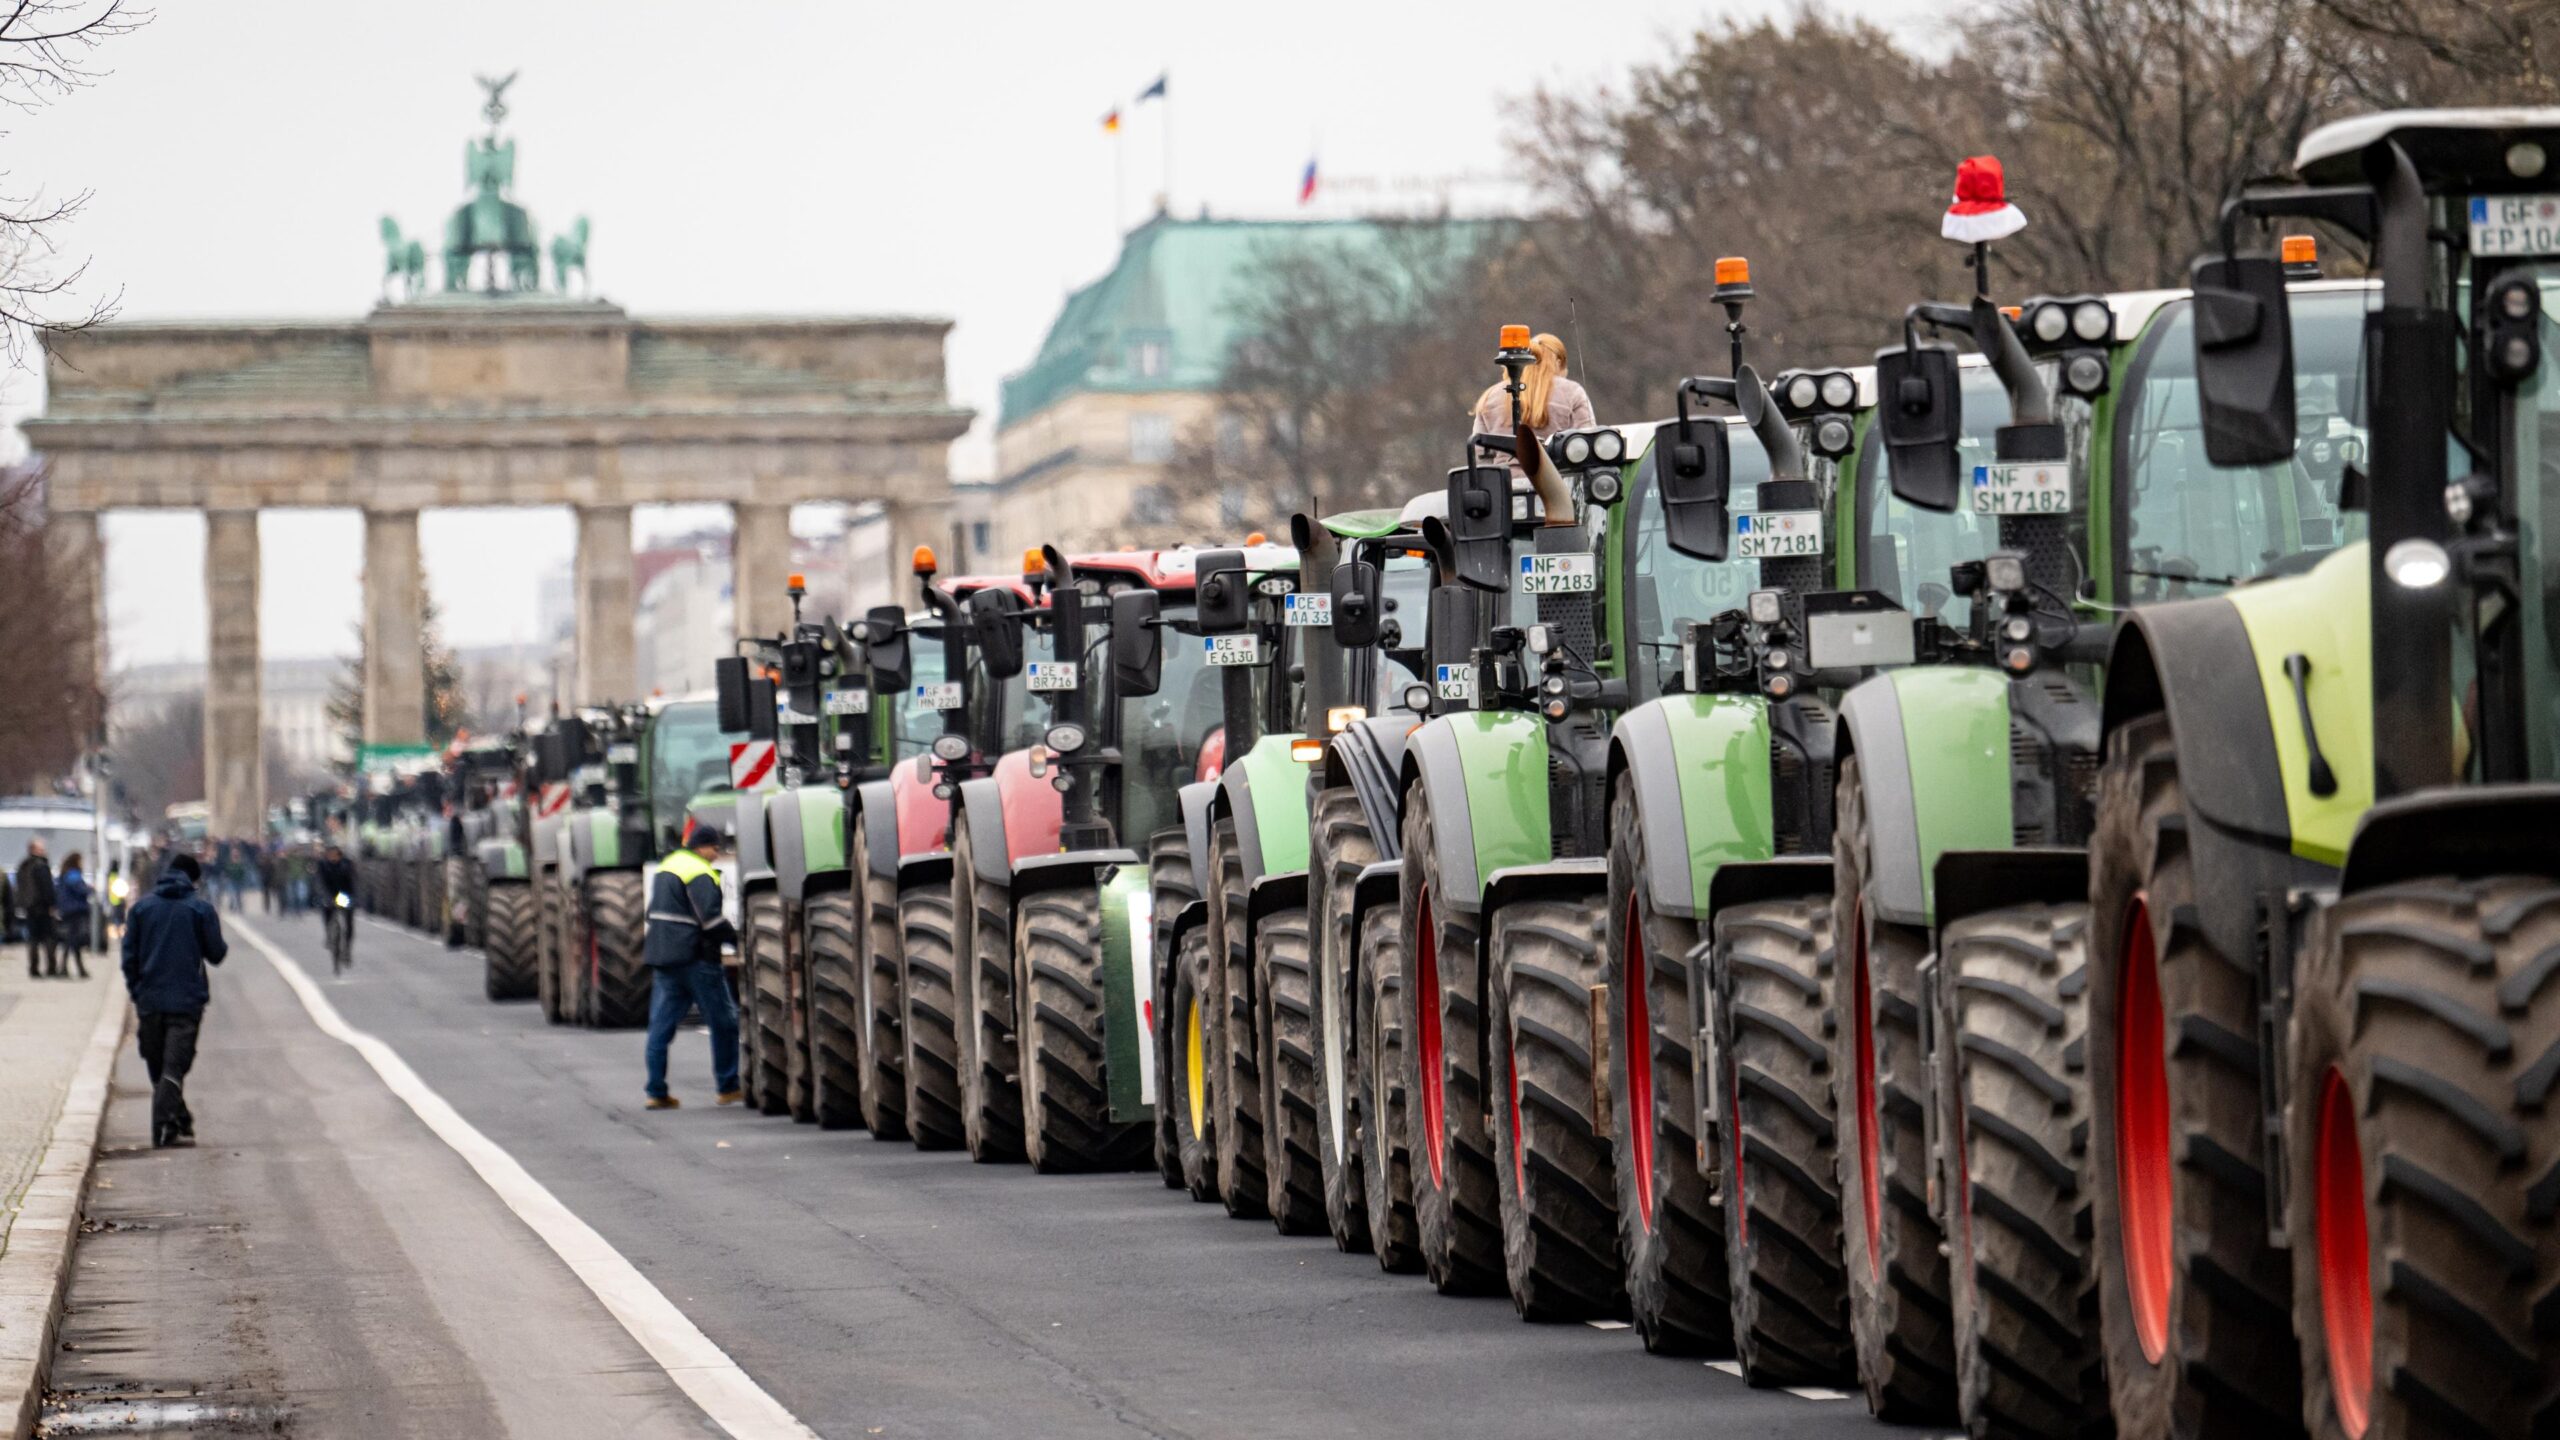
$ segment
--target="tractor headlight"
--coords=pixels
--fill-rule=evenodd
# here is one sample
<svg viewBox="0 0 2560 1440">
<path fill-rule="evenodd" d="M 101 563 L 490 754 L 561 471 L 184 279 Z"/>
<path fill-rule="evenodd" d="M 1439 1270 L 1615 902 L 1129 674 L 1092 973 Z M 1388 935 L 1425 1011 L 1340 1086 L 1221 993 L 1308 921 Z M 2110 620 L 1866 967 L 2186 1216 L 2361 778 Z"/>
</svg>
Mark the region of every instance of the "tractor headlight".
<svg viewBox="0 0 2560 1440">
<path fill-rule="evenodd" d="M 1326 713 L 1327 729 L 1329 733 L 1339 733 L 1368 716 L 1364 705 L 1332 706 Z"/>
<path fill-rule="evenodd" d="M 1621 464 L 1625 457 L 1625 440 L 1622 434 L 1614 429 L 1605 429 L 1595 433 L 1592 439 L 1592 456 L 1595 461 L 1606 464 Z"/>
<path fill-rule="evenodd" d="M 2384 562 L 2386 573 L 2396 584 L 2409 589 L 2427 589 L 2443 582 L 2450 573 L 2450 559 L 2446 551 L 2434 541 L 2423 539 L 2406 539 L 2393 544 L 2386 553 Z"/>
<path fill-rule="evenodd" d="M 1592 441 L 1588 435 L 1578 433 L 1567 436 L 1564 440 L 1562 446 L 1564 464 L 1569 468 L 1578 468 L 1588 463 L 1592 455 Z"/>
<path fill-rule="evenodd" d="M 967 737 L 956 734 L 943 734 L 934 739 L 931 746 L 932 754 L 938 759 L 948 762 L 956 762 L 967 758 L 971 748 Z"/>
<path fill-rule="evenodd" d="M 2026 589 L 2024 557 L 2016 552 L 1999 552 L 1987 558 L 1985 576 L 1989 587 L 1997 591 L 2014 592 Z"/>
<path fill-rule="evenodd" d="M 1767 668 L 1773 671 L 1784 671 L 1790 669 L 1793 663 L 1791 654 L 1783 648 L 1774 648 L 1767 652 L 1765 663 Z"/>
<path fill-rule="evenodd" d="M 1566 692 L 1568 682 L 1562 674 L 1550 674 L 1542 679 L 1540 688 L 1543 693 L 1552 696 L 1560 696 Z"/>
<path fill-rule="evenodd" d="M 1844 372 L 1833 372 L 1822 379 L 1821 386 L 1821 401 L 1825 407 L 1837 410 L 1845 410 L 1851 406 L 1856 396 L 1856 383 L 1854 377 Z"/>
<path fill-rule="evenodd" d="M 1792 675 L 1782 673 L 1771 673 L 1764 682 L 1764 691 L 1773 698 L 1782 699 L 1791 694 L 1796 685 Z"/>
<path fill-rule="evenodd" d="M 2085 343 L 2101 343 L 2111 336 L 2114 326 L 2113 315 L 2104 301 L 2093 298 L 2079 302 L 2072 307 L 2070 315 L 2070 327 L 2073 335 Z"/>
<path fill-rule="evenodd" d="M 2047 303 L 2036 306 L 2028 322 L 2031 333 L 2042 344 L 2056 344 L 2063 340 L 2071 327 L 2071 315 L 2065 307 L 2057 303 Z"/>
<path fill-rule="evenodd" d="M 834 738 L 834 747 L 839 753 L 850 752 L 853 748 L 854 735 L 849 731 L 840 731 Z"/>
<path fill-rule="evenodd" d="M 1815 447 L 1818 453 L 1831 457 L 1843 456 L 1850 450 L 1853 436 L 1852 424 L 1845 418 L 1834 416 L 1826 418 L 1815 426 L 1813 435 Z"/>
<path fill-rule="evenodd" d="M 2003 634 L 2009 641 L 2024 642 L 2032 637 L 2032 622 L 2023 616 L 2016 616 L 2008 620 L 2003 627 Z"/>
<path fill-rule="evenodd" d="M 1782 593 L 1775 590 L 1760 590 L 1749 593 L 1747 614 L 1752 623 L 1764 625 L 1777 624 L 1782 617 Z"/>
<path fill-rule="evenodd" d="M 1524 644 L 1532 655 L 1545 656 L 1554 650 L 1555 644 L 1552 630 L 1546 624 L 1531 624 L 1526 630 Z"/>
<path fill-rule="evenodd" d="M 1789 380 L 1787 387 L 1787 402 L 1790 407 L 1800 411 L 1813 409 L 1822 399 L 1822 384 L 1814 375 L 1800 374 Z"/>
<path fill-rule="evenodd" d="M 1592 475 L 1586 485 L 1586 493 L 1593 503 L 1604 505 L 1614 503 L 1621 493 L 1621 482 L 1616 472 L 1603 470 Z"/>
<path fill-rule="evenodd" d="M 1402 708 L 1417 714 L 1427 713 L 1431 707 L 1432 693 L 1430 686 L 1420 683 L 1414 683 L 1405 687 L 1402 697 Z"/>
<path fill-rule="evenodd" d="M 1059 754 L 1072 754 L 1081 750 L 1087 742 L 1087 734 L 1082 727 L 1071 724 L 1060 724 L 1050 728 L 1044 738 L 1047 748 Z"/>
<path fill-rule="evenodd" d="M 2063 379 L 2067 389 L 2084 396 L 2094 396 L 2104 390 L 2108 377 L 2107 368 L 2103 356 L 2095 352 L 2078 352 L 2071 355 L 2063 364 Z"/>
</svg>

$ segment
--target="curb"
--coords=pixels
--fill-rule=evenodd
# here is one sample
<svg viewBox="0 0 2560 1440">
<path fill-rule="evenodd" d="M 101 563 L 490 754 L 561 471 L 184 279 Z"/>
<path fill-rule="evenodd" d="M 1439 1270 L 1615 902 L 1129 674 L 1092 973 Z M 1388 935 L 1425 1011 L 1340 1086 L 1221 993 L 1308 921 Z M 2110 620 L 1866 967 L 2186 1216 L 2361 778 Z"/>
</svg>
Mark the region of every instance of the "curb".
<svg viewBox="0 0 2560 1440">
<path fill-rule="evenodd" d="M 19 1440 L 31 1435 L 39 1413 L 79 1230 L 80 1216 L 102 1128 L 114 1062 L 124 1040 L 131 1013 L 130 1002 L 118 992 L 105 1005 L 73 1075 L 51 1137 L 11 1229 L 6 1254 L 0 1254 L 0 1423 L 0 1434 Z"/>
</svg>

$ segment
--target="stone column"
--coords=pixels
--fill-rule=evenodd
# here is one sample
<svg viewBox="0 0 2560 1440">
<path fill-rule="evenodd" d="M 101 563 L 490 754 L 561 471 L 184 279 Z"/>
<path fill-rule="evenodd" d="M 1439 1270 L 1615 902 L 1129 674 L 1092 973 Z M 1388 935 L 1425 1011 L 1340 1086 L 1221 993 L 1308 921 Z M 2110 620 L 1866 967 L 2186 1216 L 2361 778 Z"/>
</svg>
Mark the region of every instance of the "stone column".
<svg viewBox="0 0 2560 1440">
<path fill-rule="evenodd" d="M 104 671 L 103 547 L 98 514 L 55 510 L 48 515 L 45 530 L 51 583 L 72 619 L 67 641 L 74 673 L 81 678 L 89 712 L 81 721 L 94 729 L 103 722 L 97 699 L 103 696 Z"/>
<path fill-rule="evenodd" d="M 207 512 L 205 578 L 209 619 L 204 754 L 210 829 L 217 837 L 257 837 L 263 833 L 265 771 L 262 726 L 262 679 L 259 628 L 261 554 L 256 510 L 216 510 Z"/>
<path fill-rule="evenodd" d="M 365 562 L 363 577 L 365 657 L 362 740 L 370 745 L 416 745 L 426 743 L 423 638 L 424 594 L 417 511 L 365 511 Z"/>
<path fill-rule="evenodd" d="M 624 505 L 579 506 L 576 511 L 575 599 L 576 603 L 576 659 L 575 702 L 581 705 L 619 704 L 639 700 L 635 656 L 635 605 L 631 507 Z"/>
<path fill-rule="evenodd" d="M 734 505 L 733 582 L 735 627 L 738 637 L 779 634 L 790 626 L 791 604 L 783 586 L 791 565 L 790 505 L 781 503 L 738 503 Z"/>
</svg>

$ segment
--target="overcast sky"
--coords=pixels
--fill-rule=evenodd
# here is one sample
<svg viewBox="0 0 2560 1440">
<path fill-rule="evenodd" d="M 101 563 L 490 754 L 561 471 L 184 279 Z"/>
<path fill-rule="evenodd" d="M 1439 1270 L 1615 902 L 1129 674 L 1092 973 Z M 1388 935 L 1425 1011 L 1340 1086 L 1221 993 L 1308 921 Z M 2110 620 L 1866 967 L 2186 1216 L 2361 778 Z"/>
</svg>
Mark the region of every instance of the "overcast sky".
<svg viewBox="0 0 2560 1440">
<path fill-rule="evenodd" d="M 1176 213 L 1257 216 L 1354 213 L 1382 202 L 1354 179 L 1498 174 L 1510 169 L 1504 102 L 1540 87 L 1608 86 L 1710 17 L 1781 9 L 1763 2 L 1303 0 L 1285 7 L 1182 3 L 569 3 L 564 0 L 161 0 L 155 21 L 101 53 L 101 82 L 6 131 L 10 192 L 95 192 L 87 214 L 58 240 L 99 290 L 122 290 L 122 318 L 357 317 L 378 295 L 380 215 L 431 235 L 463 196 L 462 148 L 480 128 L 475 73 L 522 72 L 507 98 L 518 153 L 516 194 L 547 233 L 585 214 L 597 289 L 636 314 L 921 312 L 949 316 L 951 390 L 982 422 L 953 452 L 955 475 L 988 474 L 998 381 L 1028 360 L 1065 294 L 1108 268 L 1120 233 L 1162 188 L 1168 115 Z M 532 639 L 535 579 L 571 551 L 565 510 L 430 512 L 422 528 L 426 569 L 454 643 Z M 113 658 L 116 665 L 203 656 L 202 525 L 198 516 L 127 511 L 107 525 Z M 357 612 L 360 522 L 352 511 L 269 512 L 263 521 L 263 643 L 268 656 L 343 653 Z M 1926 40 L 1935 0 L 1878 0 L 1858 8 Z M 1132 109 L 1116 143 L 1098 122 L 1164 72 L 1171 103 Z M 1338 185 L 1302 212 L 1296 184 L 1311 155 Z M 643 510 L 643 537 L 704 517 Z M 17 407 L 40 402 L 32 376 L 9 377 Z M 1475 208 L 1503 202 L 1500 188 L 1459 192 Z"/>
</svg>

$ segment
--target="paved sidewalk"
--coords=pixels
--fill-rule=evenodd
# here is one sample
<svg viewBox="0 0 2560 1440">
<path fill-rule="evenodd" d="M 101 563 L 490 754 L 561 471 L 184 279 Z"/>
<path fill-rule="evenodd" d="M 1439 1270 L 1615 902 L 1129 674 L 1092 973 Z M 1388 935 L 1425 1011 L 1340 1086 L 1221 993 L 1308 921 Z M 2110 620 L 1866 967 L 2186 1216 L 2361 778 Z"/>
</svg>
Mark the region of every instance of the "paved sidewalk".
<svg viewBox="0 0 2560 1440">
<path fill-rule="evenodd" d="M 23 946 L 0 947 L 0 1055 L 8 1058 L 0 1067 L 0 1256 L 7 1253 L 9 1232 L 52 1135 L 75 1070 L 106 1003 L 124 998 L 116 965 L 93 953 L 89 958 L 89 980 L 29 979 Z"/>
</svg>

